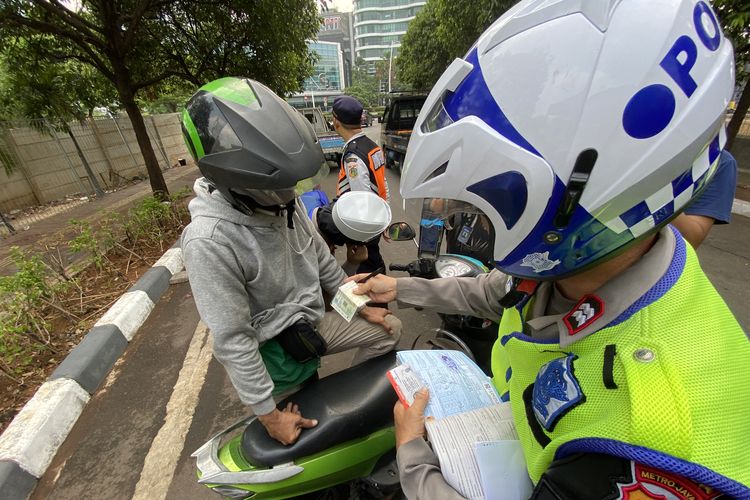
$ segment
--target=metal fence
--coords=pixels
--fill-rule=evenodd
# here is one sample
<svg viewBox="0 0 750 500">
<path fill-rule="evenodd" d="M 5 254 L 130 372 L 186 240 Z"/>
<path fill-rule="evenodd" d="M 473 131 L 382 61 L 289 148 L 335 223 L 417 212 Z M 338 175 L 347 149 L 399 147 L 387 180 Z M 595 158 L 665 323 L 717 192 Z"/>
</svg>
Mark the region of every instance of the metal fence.
<svg viewBox="0 0 750 500">
<path fill-rule="evenodd" d="M 71 122 L 64 126 L 57 126 L 45 120 L 35 120 L 0 122 L 0 235 L 5 235 L 85 202 L 93 195 L 115 190 L 133 181 L 147 178 L 146 168 L 131 123 L 127 116 L 90 118 L 83 122 Z M 178 114 L 144 116 L 152 146 L 162 169 L 172 166 L 188 154 L 182 139 Z"/>
</svg>

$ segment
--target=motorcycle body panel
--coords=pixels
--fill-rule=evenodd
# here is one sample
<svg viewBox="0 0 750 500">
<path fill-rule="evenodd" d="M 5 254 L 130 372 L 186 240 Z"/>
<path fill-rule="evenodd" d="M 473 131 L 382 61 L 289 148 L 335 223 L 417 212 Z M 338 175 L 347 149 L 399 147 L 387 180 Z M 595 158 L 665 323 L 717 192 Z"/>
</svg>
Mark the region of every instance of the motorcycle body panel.
<svg viewBox="0 0 750 500">
<path fill-rule="evenodd" d="M 280 481 L 267 483 L 223 485 L 205 484 L 210 488 L 216 488 L 222 495 L 226 489 L 247 491 L 247 497 L 256 500 L 284 499 L 320 490 L 367 476 L 371 473 L 381 456 L 395 447 L 395 436 L 393 426 L 375 432 L 365 437 L 347 442 L 295 461 L 295 465 L 304 468 L 301 473 Z M 218 456 L 220 461 L 228 470 L 237 472 L 242 471 L 263 470 L 248 463 L 241 454 L 241 434 L 233 438 L 220 448 Z"/>
</svg>

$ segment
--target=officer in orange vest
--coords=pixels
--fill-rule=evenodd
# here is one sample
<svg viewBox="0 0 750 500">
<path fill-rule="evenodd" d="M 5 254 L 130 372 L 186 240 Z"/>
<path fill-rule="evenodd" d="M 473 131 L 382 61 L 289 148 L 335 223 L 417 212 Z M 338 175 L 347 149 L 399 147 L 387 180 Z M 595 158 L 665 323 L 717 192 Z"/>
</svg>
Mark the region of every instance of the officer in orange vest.
<svg viewBox="0 0 750 500">
<path fill-rule="evenodd" d="M 363 106 L 358 100 L 350 96 L 339 96 L 333 102 L 333 126 L 337 133 L 346 141 L 342 156 L 336 194 L 340 196 L 349 191 L 372 191 L 385 200 L 389 201 L 389 194 L 387 182 L 385 176 L 385 163 L 382 149 L 374 142 L 365 135 L 361 128 L 361 118 L 363 111 Z M 368 257 L 360 266 L 356 272 L 371 272 L 385 265 L 379 250 L 379 237 L 367 244 Z"/>
</svg>

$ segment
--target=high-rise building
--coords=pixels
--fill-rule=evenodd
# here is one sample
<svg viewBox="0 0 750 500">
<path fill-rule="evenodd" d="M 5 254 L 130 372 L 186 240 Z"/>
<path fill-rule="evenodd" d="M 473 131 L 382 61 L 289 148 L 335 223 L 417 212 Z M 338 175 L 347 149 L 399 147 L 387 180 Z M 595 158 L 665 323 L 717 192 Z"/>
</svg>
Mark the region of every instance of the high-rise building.
<svg viewBox="0 0 750 500">
<path fill-rule="evenodd" d="M 370 63 L 383 59 L 388 59 L 397 55 L 403 36 L 406 32 L 409 23 L 424 6 L 427 1 L 407 0 L 354 0 L 353 20 L 355 60 L 361 58 Z"/>
<path fill-rule="evenodd" d="M 344 78 L 344 70 L 343 55 L 339 42 L 309 41 L 308 46 L 311 51 L 316 53 L 318 58 L 312 74 L 303 82 L 303 92 L 294 95 L 288 99 L 289 103 L 296 107 L 304 107 L 313 106 L 322 108 L 326 111 L 332 105 L 333 97 L 340 95 L 345 87 Z"/>
<path fill-rule="evenodd" d="M 321 13 L 322 19 L 322 23 L 317 36 L 317 41 L 322 41 L 339 43 L 342 53 L 344 68 L 344 88 L 351 85 L 351 75 L 352 67 L 355 61 L 354 54 L 354 43 L 352 31 L 352 14 L 348 12 L 325 11 Z"/>
</svg>

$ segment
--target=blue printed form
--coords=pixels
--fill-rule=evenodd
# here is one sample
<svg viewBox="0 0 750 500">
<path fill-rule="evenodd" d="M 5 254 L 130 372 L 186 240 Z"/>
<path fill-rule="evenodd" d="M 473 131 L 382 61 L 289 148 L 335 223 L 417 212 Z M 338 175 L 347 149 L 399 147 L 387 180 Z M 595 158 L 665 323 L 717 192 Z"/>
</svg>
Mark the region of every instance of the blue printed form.
<svg viewBox="0 0 750 500">
<path fill-rule="evenodd" d="M 424 415 L 441 419 L 445 417 L 501 403 L 498 394 L 491 381 L 472 360 L 461 351 L 439 350 L 411 350 L 397 352 L 397 359 L 403 365 L 407 365 L 409 369 L 419 380 L 414 384 L 410 384 L 412 394 L 403 394 L 409 401 L 413 400 L 413 393 L 421 387 L 427 387 L 430 392 L 429 402 Z"/>
<path fill-rule="evenodd" d="M 460 351 L 434 350 L 418 351 L 402 351 L 396 354 L 400 365 L 388 372 L 388 377 L 403 404 L 407 407 L 413 403 L 414 395 L 420 388 L 427 387 L 430 392 L 429 402 L 425 410 L 425 426 L 430 444 L 438 458 L 445 481 L 469 500 L 493 500 L 505 492 L 526 492 L 529 482 L 510 403 L 502 402 L 491 381 L 471 359 Z M 501 478 L 488 477 L 497 469 L 502 471 Z"/>
</svg>

